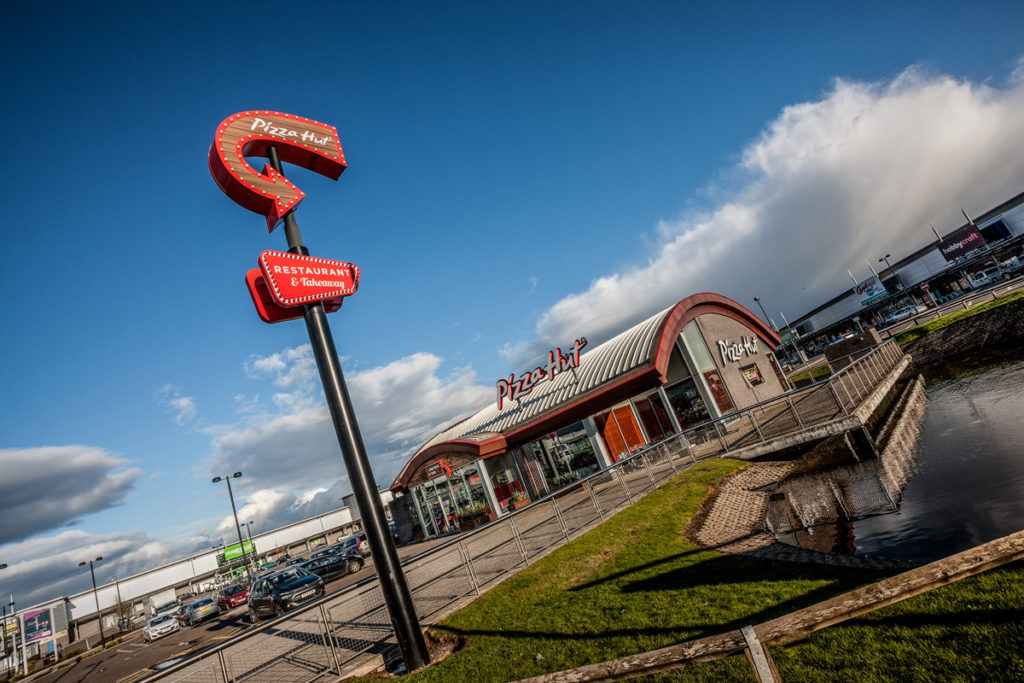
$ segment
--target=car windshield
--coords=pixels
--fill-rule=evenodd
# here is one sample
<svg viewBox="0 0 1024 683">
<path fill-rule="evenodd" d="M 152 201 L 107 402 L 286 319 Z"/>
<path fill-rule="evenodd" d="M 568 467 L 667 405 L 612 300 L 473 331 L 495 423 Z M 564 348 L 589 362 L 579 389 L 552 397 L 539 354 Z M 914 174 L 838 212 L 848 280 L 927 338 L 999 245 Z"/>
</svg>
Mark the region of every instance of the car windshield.
<svg viewBox="0 0 1024 683">
<path fill-rule="evenodd" d="M 169 615 L 164 615 L 154 619 L 150 622 L 150 626 L 158 626 L 170 622 L 175 621 L 173 617 Z"/>
<path fill-rule="evenodd" d="M 206 598 L 193 603 L 193 607 L 202 607 L 209 604 L 213 602 L 212 598 Z"/>
<path fill-rule="evenodd" d="M 229 595 L 234 595 L 238 593 L 242 592 L 246 589 L 243 586 L 238 585 L 232 586 L 225 589 L 225 593 Z"/>
<path fill-rule="evenodd" d="M 292 582 L 302 577 L 303 575 L 300 571 L 296 569 L 285 571 L 270 578 L 270 581 L 275 587 Z"/>
</svg>

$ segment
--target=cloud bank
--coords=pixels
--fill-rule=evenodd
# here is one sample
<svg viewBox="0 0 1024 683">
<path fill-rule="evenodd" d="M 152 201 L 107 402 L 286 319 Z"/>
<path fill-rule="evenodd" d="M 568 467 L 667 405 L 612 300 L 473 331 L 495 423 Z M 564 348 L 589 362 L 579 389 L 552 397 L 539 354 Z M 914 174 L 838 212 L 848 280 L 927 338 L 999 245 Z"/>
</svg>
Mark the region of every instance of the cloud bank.
<svg viewBox="0 0 1024 683">
<path fill-rule="evenodd" d="M 72 524 L 81 516 L 120 504 L 142 473 L 142 469 L 126 467 L 127 461 L 96 447 L 70 445 L 15 449 L 0 449 L 0 467 L 4 475 L 0 478 L 0 498 L 3 502 L 3 513 L 0 517 L 0 545 L 28 538 L 38 533 Z"/>
<path fill-rule="evenodd" d="M 1003 87 L 976 84 L 911 68 L 890 81 L 870 83 L 837 80 L 820 99 L 788 106 L 742 152 L 740 162 L 706 190 L 707 196 L 719 199 L 713 207 L 658 224 L 659 239 L 646 263 L 596 278 L 586 290 L 561 298 L 537 320 L 534 339 L 507 344 L 503 355 L 524 359 L 581 334 L 597 342 L 690 294 L 701 291 L 718 291 L 748 306 L 759 295 L 773 318 L 783 310 L 791 320 L 841 292 L 849 283 L 847 268 L 866 276 L 865 257 L 873 261 L 886 252 L 903 256 L 931 241 L 929 223 L 946 232 L 962 224 L 958 202 L 976 215 L 1024 190 L 1024 155 L 1019 152 L 1024 133 L 1024 58 Z"/>
</svg>

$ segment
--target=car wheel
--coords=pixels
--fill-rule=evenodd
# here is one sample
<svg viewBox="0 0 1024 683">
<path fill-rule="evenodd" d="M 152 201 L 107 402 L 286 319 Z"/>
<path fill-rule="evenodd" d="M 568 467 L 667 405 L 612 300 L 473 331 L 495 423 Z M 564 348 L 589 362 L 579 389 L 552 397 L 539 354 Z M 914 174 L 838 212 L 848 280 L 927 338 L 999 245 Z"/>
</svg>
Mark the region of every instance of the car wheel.
<svg viewBox="0 0 1024 683">
<path fill-rule="evenodd" d="M 259 617 L 257 613 L 254 609 L 250 607 L 248 614 L 248 619 L 251 624 L 257 624 L 259 621 Z"/>
<path fill-rule="evenodd" d="M 284 610 L 281 605 L 275 602 L 274 605 L 274 614 L 275 618 L 284 615 Z"/>
<path fill-rule="evenodd" d="M 363 566 L 363 562 L 360 560 L 351 560 L 348 564 L 348 573 L 353 574 L 361 570 Z"/>
</svg>

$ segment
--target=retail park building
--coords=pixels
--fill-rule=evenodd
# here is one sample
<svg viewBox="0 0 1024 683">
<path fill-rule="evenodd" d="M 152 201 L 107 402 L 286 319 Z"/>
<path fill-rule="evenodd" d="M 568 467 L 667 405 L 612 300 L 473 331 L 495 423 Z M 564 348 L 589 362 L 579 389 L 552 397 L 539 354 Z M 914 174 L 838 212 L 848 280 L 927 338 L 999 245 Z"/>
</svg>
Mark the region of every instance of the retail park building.
<svg viewBox="0 0 1024 683">
<path fill-rule="evenodd" d="M 435 536 L 454 530 L 469 511 L 490 517 L 504 515 L 518 499 L 531 500 L 607 467 L 624 456 L 696 424 L 754 404 L 787 391 L 788 386 L 773 352 L 780 342 L 777 333 L 754 314 L 728 297 L 704 292 L 690 296 L 588 351 L 582 337 L 567 351 L 553 350 L 533 369 L 497 382 L 495 402 L 432 437 L 406 464 L 390 488 L 410 495 L 425 536 Z"/>
<path fill-rule="evenodd" d="M 1015 277 L 1024 271 L 1024 192 L 976 216 L 940 237 L 926 225 L 921 226 L 922 247 L 906 255 L 893 254 L 888 262 L 877 254 L 853 254 L 850 259 L 852 272 L 861 274 L 856 285 L 794 320 L 792 326 L 801 339 L 801 345 L 813 353 L 830 341 L 863 327 L 884 327 L 905 312 L 945 303 L 992 284 L 992 278 Z M 866 276 L 863 257 L 877 269 L 877 275 Z"/>
</svg>

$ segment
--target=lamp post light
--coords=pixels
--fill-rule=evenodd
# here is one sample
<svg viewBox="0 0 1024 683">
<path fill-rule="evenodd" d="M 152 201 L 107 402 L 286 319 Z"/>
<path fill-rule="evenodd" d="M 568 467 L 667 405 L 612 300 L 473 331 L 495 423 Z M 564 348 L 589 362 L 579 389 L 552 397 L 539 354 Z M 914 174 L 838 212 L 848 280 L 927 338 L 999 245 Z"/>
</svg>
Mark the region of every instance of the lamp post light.
<svg viewBox="0 0 1024 683">
<path fill-rule="evenodd" d="M 236 530 L 243 559 L 245 562 L 246 556 L 244 542 L 241 534 L 237 511 L 230 482 L 231 478 L 240 478 L 243 472 L 234 472 L 236 473 L 223 477 L 217 476 L 212 479 L 212 483 L 217 483 L 223 480 L 227 483 L 228 490 L 235 522 Z M 244 564 L 245 570 L 248 579 L 250 575 L 248 564 Z"/>
<path fill-rule="evenodd" d="M 892 255 L 888 253 L 882 257 L 878 259 L 878 263 L 885 263 L 890 276 L 895 277 L 900 289 L 904 288 L 903 287 L 902 282 L 897 274 L 893 272 L 892 267 L 888 260 Z"/>
<path fill-rule="evenodd" d="M 98 562 L 102 560 L 102 555 L 93 560 L 80 562 L 78 566 L 81 567 L 87 564 L 89 565 L 92 582 L 100 631 L 102 648 L 105 648 L 105 636 L 102 621 L 102 613 L 101 613 L 98 601 L 98 592 L 96 584 L 94 569 L 94 562 Z"/>
<path fill-rule="evenodd" d="M 770 319 L 767 315 L 765 310 L 761 302 L 761 298 L 756 296 L 752 298 L 758 305 L 762 313 L 764 320 L 768 323 L 771 328 L 777 332 L 774 325 Z"/>
</svg>

